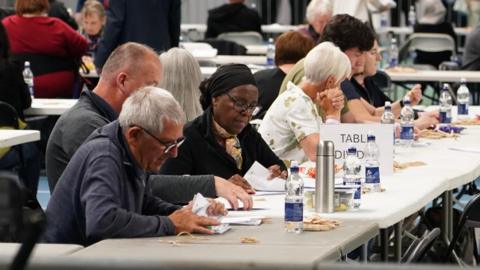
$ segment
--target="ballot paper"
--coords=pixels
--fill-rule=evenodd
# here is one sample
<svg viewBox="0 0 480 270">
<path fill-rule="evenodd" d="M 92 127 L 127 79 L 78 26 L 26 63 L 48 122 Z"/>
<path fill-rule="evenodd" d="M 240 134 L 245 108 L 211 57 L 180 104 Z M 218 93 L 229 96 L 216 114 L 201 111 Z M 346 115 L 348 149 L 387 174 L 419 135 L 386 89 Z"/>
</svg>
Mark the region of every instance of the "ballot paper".
<svg viewBox="0 0 480 270">
<path fill-rule="evenodd" d="M 246 173 L 244 177 L 250 184 L 255 190 L 262 191 L 285 191 L 285 180 L 281 178 L 274 178 L 269 180 L 270 173 L 268 169 L 256 161 L 254 163 Z"/>
<path fill-rule="evenodd" d="M 192 212 L 200 216 L 208 216 L 207 212 L 208 206 L 209 208 L 210 203 L 207 198 L 205 198 L 202 194 L 198 193 L 194 196 L 192 203 Z M 230 229 L 230 227 L 228 223 L 223 223 L 222 221 L 222 217 L 211 217 L 218 219 L 221 223 L 220 225 L 214 226 L 209 226 L 208 228 L 217 234 L 222 234 Z"/>
</svg>

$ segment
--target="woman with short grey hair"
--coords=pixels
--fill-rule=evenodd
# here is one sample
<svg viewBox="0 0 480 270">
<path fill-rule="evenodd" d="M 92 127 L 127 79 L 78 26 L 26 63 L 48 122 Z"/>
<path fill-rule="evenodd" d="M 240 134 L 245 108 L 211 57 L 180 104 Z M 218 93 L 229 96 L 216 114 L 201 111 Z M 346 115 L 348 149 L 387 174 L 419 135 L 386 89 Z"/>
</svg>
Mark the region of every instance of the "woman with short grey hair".
<svg viewBox="0 0 480 270">
<path fill-rule="evenodd" d="M 133 93 L 124 103 L 118 119 L 120 126 L 124 129 L 137 125 L 153 133 L 162 133 L 164 128 L 164 121 L 167 120 L 177 125 L 184 124 L 185 120 L 185 116 L 179 104 L 172 95 L 166 90 L 151 86 L 147 86 Z"/>
<path fill-rule="evenodd" d="M 309 159 L 314 161 L 316 154 L 316 147 L 320 137 L 319 133 L 320 123 L 335 124 L 340 122 L 340 114 L 343 107 L 344 99 L 343 93 L 340 89 L 340 83 L 350 76 L 351 66 L 349 59 L 340 49 L 330 42 L 323 42 L 318 45 L 307 54 L 304 64 L 305 77 L 298 86 L 289 81 L 287 90 L 280 95 L 273 103 L 267 112 L 258 131 L 276 155 L 283 160 L 303 162 Z"/>
<path fill-rule="evenodd" d="M 168 89 L 179 103 L 184 110 L 187 121 L 191 121 L 203 113 L 199 100 L 200 98 L 200 93 L 198 88 L 202 79 L 200 67 L 197 61 L 187 50 L 178 48 L 173 48 L 161 54 L 160 57 L 163 67 L 163 79 L 160 86 L 165 89 Z"/>
</svg>

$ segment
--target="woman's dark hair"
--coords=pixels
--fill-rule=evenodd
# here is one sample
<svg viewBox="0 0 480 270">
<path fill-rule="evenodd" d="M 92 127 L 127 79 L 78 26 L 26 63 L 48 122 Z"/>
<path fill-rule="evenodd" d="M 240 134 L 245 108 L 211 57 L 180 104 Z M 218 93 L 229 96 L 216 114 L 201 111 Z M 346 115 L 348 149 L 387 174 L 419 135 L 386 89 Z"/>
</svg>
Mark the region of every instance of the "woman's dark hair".
<svg viewBox="0 0 480 270">
<path fill-rule="evenodd" d="M 200 103 L 202 107 L 203 110 L 205 110 L 210 106 L 211 102 L 211 98 L 212 98 L 208 92 L 208 87 L 210 80 L 211 79 L 206 79 L 202 81 L 199 86 L 199 89 L 201 93 L 200 99 Z"/>
<path fill-rule="evenodd" d="M 329 41 L 333 43 L 337 46 L 344 52 L 349 49 L 357 48 L 361 51 L 369 51 L 373 46 L 375 37 L 372 28 L 368 24 L 363 22 L 356 18 L 346 14 L 340 14 L 333 17 L 325 27 L 324 32 L 321 37 L 322 42 L 325 41 Z"/>
<path fill-rule="evenodd" d="M 1 22 L 0 24 L 0 71 L 4 69 L 10 62 L 10 49 L 9 42 L 5 27 Z"/>
</svg>

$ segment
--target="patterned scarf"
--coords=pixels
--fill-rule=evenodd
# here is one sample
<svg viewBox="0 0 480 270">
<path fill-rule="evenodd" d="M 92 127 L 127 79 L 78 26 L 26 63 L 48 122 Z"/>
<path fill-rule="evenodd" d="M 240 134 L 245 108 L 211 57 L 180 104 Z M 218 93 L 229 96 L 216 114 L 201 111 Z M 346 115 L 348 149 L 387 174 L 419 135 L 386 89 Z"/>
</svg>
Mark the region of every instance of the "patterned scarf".
<svg viewBox="0 0 480 270">
<path fill-rule="evenodd" d="M 229 133 L 216 122 L 212 116 L 213 127 L 213 131 L 215 135 L 225 140 L 225 145 L 226 151 L 235 161 L 238 169 L 241 170 L 242 168 L 243 159 L 242 156 L 242 152 L 240 142 L 236 135 L 233 135 Z"/>
</svg>

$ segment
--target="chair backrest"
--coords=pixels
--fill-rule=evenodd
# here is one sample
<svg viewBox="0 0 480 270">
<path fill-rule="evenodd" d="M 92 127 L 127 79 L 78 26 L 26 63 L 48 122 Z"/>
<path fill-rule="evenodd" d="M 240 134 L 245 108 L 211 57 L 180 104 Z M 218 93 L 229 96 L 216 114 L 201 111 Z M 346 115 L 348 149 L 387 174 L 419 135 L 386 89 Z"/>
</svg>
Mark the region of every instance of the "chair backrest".
<svg viewBox="0 0 480 270">
<path fill-rule="evenodd" d="M 402 260 L 403 263 L 417 263 L 421 261 L 424 257 L 425 255 L 432 246 L 437 237 L 440 235 L 440 230 L 439 228 L 435 228 L 429 232 L 425 232 L 425 234 L 418 240 L 420 241 L 414 241 L 413 244 L 415 244 L 411 249 L 411 251 L 407 250 L 408 254 L 406 254 Z"/>
<path fill-rule="evenodd" d="M 434 33 L 414 33 L 407 39 L 400 49 L 399 60 L 405 59 L 410 51 L 419 50 L 427 52 L 433 52 L 452 51 L 452 56 L 456 54 L 455 47 L 455 43 L 454 39 L 450 36 L 446 34 Z"/>
<path fill-rule="evenodd" d="M 480 194 L 477 194 L 471 199 L 465 207 L 456 227 L 453 237 L 449 245 L 445 258 L 448 259 L 454 253 L 454 249 L 460 237 L 461 232 L 465 228 L 480 228 Z M 453 257 L 458 257 L 455 253 Z"/>
<path fill-rule="evenodd" d="M 14 173 L 5 171 L 0 171 L 0 198 L 2 198 L 0 201 L 0 242 L 13 242 L 19 240 L 20 233 L 22 230 L 22 207 L 23 203 L 22 192 L 19 179 Z"/>
<path fill-rule="evenodd" d="M 244 46 L 249 45 L 262 44 L 263 40 L 261 35 L 257 32 L 253 31 L 248 31 L 244 32 L 228 32 L 220 34 L 217 38 L 220 39 L 227 40 L 235 42 Z"/>
<path fill-rule="evenodd" d="M 0 101 L 0 127 L 11 127 L 15 129 L 19 129 L 18 122 L 19 117 L 15 108 L 6 102 Z"/>
</svg>

